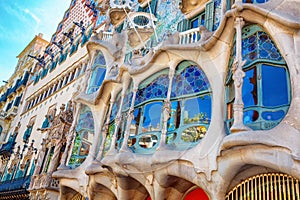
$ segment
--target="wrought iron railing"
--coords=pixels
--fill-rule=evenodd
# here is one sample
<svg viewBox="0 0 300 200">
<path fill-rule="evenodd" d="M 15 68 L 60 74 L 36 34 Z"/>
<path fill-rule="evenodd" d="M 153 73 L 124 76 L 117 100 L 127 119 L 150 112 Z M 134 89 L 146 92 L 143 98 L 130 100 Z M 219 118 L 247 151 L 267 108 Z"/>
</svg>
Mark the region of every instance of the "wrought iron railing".
<svg viewBox="0 0 300 200">
<path fill-rule="evenodd" d="M 226 196 L 225 200 L 283 200 L 300 200 L 300 189 L 299 180 L 291 176 L 285 174 L 273 173 L 269 173 L 267 174 L 262 174 L 251 177 L 245 180 L 232 189 Z"/>
</svg>

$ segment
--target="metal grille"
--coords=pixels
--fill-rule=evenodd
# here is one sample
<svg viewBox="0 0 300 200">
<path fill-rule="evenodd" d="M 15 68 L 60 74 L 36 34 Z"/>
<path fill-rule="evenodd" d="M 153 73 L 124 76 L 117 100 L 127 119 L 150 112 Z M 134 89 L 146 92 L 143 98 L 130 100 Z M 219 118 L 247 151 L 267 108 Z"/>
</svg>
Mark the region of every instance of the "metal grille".
<svg viewBox="0 0 300 200">
<path fill-rule="evenodd" d="M 74 197 L 73 196 L 71 200 L 85 200 L 85 198 L 79 193 L 77 193 Z"/>
<path fill-rule="evenodd" d="M 299 180 L 291 176 L 283 174 L 275 173 L 265 174 L 257 175 L 246 180 L 242 182 L 232 189 L 227 195 L 225 199 L 228 200 L 300 200 L 300 192 Z"/>
</svg>

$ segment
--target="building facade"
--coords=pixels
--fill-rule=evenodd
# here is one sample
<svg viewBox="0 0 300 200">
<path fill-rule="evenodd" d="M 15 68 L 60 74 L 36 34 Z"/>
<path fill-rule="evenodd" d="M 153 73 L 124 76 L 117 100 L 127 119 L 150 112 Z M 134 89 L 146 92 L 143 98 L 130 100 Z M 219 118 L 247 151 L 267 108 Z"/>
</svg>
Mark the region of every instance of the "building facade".
<svg viewBox="0 0 300 200">
<path fill-rule="evenodd" d="M 227 200 L 248 199 L 300 199 L 300 147 L 299 90 L 300 3 L 295 0 L 194 0 L 161 0 L 85 1 L 73 0 L 49 43 L 37 36 L 19 56 L 20 60 L 27 57 L 23 68 L 18 64 L 16 71 L 8 83 L 1 90 L 2 130 L 0 199 L 89 199 L 93 200 L 122 199 L 134 200 L 195 199 Z M 9 88 L 14 88 L 13 80 L 24 80 L 18 76 L 23 72 L 28 81 L 12 96 Z M 20 103 L 15 106 L 15 115 L 9 114 L 11 106 L 19 98 Z M 41 46 L 37 50 L 31 51 L 39 41 Z"/>
</svg>

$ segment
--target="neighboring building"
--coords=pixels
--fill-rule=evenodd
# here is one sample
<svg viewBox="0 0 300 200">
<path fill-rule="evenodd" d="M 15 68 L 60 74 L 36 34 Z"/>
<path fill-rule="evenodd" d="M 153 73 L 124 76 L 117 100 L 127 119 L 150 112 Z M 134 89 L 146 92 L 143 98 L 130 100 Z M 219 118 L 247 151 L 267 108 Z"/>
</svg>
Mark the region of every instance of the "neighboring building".
<svg viewBox="0 0 300 200">
<path fill-rule="evenodd" d="M 10 120 L 9 128 L 5 122 L 5 141 L 0 150 L 2 161 L 1 170 L 0 199 L 89 199 L 93 200 L 124 199 L 128 200 L 199 199 L 224 200 L 251 199 L 300 199 L 300 120 L 299 93 L 300 2 L 291 0 L 245 0 L 241 1 L 217 0 L 137 0 L 112 1 L 107 0 L 92 2 L 73 0 L 51 41 L 45 48 L 45 55 L 40 57 L 35 54 L 37 62 L 30 59 L 26 65 L 32 77 L 22 90 L 24 94 L 16 112 Z M 9 98 L 0 105 L 6 109 L 13 98 Z M 32 42 L 18 57 L 26 56 Z M 2 89 L 5 95 L 10 90 Z M 13 85 L 10 80 L 6 88 Z M 17 67 L 15 74 L 21 70 Z"/>
</svg>

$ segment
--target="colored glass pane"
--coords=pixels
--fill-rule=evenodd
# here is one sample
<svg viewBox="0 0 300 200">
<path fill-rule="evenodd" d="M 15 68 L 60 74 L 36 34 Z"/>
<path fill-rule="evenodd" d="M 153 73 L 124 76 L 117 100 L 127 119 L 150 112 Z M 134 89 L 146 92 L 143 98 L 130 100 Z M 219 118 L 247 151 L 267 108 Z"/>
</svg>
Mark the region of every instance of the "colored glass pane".
<svg viewBox="0 0 300 200">
<path fill-rule="evenodd" d="M 179 97 L 185 95 L 190 95 L 196 93 L 202 92 L 208 90 L 210 86 L 208 80 L 203 71 L 199 69 L 196 65 L 190 65 L 181 71 L 177 72 L 174 77 L 172 88 L 171 97 Z"/>
<path fill-rule="evenodd" d="M 166 72 L 160 75 L 152 77 L 150 78 L 155 78 L 153 81 L 147 84 L 146 84 L 137 90 L 136 97 L 135 105 L 141 104 L 142 103 L 148 100 L 155 99 L 162 99 L 166 98 L 168 89 L 169 78 L 168 77 L 167 70 Z M 147 79 L 145 82 L 148 81 Z"/>
<path fill-rule="evenodd" d="M 143 116 L 143 121 L 142 132 L 156 131 L 160 131 L 161 117 L 163 103 L 161 102 L 153 102 L 149 104 L 146 104 L 144 107 Z"/>
<path fill-rule="evenodd" d="M 288 92 L 288 85 L 286 73 L 286 69 L 281 67 L 274 67 L 266 65 L 262 65 L 262 91 L 263 105 L 266 106 L 273 106 L 286 105 L 289 103 Z"/>
</svg>

